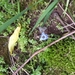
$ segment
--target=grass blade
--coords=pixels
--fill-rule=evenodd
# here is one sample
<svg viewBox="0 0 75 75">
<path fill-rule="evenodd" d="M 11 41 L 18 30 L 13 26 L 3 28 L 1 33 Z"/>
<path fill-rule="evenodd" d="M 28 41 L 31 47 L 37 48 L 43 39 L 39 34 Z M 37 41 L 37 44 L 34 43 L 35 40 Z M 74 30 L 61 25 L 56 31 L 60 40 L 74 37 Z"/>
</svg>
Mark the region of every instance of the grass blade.
<svg viewBox="0 0 75 75">
<path fill-rule="evenodd" d="M 20 13 L 20 1 L 18 0 L 17 1 L 18 13 Z"/>
<path fill-rule="evenodd" d="M 54 7 L 46 16 L 44 19 L 43 24 L 44 25 L 50 16 L 54 9 Z"/>
<path fill-rule="evenodd" d="M 63 13 L 65 16 L 65 12 L 67 12 L 68 7 L 70 0 L 67 0 L 66 2 L 66 6 L 64 11 Z"/>
</svg>

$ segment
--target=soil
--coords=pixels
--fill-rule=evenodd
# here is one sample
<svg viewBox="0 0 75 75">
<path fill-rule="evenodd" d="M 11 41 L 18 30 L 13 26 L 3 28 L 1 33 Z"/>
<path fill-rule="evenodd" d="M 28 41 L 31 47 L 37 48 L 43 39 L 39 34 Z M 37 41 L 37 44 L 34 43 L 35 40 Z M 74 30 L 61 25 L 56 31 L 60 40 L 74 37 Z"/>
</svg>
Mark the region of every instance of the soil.
<svg viewBox="0 0 75 75">
<path fill-rule="evenodd" d="M 6 63 L 10 65 L 11 65 L 9 54 L 8 47 L 8 38 L 3 36 L 1 37 L 0 35 L 0 56 L 3 56 Z"/>
<path fill-rule="evenodd" d="M 45 24 L 44 26 L 48 28 L 46 29 L 45 33 L 49 34 L 47 35 L 54 34 L 58 35 L 63 36 L 63 34 L 73 31 L 75 26 L 74 27 L 74 23 L 71 28 L 71 26 L 65 27 L 66 26 L 70 24 L 72 24 L 72 22 L 70 18 L 66 15 L 64 17 L 63 11 L 58 4 L 57 8 L 55 8 L 50 17 L 48 20 L 49 25 Z M 30 25 L 31 30 L 32 29 L 38 19 L 38 17 L 39 16 L 35 17 L 32 16 L 31 24 Z M 37 39 L 39 38 L 40 33 L 38 29 L 38 26 L 34 32 L 34 38 Z M 34 12 L 35 15 L 38 15 L 39 13 L 40 12 Z M 60 26 L 64 28 L 63 29 L 63 32 L 62 29 L 60 29 Z M 59 23 L 61 25 L 59 26 L 58 27 Z"/>
</svg>

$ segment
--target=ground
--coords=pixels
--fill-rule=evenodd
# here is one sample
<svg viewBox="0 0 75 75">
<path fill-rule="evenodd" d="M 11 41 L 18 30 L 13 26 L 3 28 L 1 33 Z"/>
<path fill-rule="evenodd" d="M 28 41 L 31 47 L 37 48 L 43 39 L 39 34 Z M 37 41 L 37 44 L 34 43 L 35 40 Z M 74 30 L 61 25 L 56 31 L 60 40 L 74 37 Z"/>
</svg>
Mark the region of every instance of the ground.
<svg viewBox="0 0 75 75">
<path fill-rule="evenodd" d="M 13 62 L 14 66 L 8 64 L 10 63 L 7 63 L 5 64 L 10 66 L 7 66 L 6 71 L 7 75 L 13 74 L 12 70 L 15 71 L 29 58 L 33 55 L 35 56 L 24 66 L 22 70 L 21 70 L 16 74 L 23 75 L 29 75 L 27 74 L 34 75 L 74 75 L 75 73 L 75 57 L 74 59 L 75 53 L 75 49 L 74 45 L 75 45 L 74 35 L 71 35 L 71 36 L 64 39 L 55 44 L 50 47 L 46 48 L 47 49 L 43 52 L 39 52 L 36 56 L 35 53 L 36 52 L 37 52 L 41 49 L 48 45 L 52 42 L 60 38 L 61 37 L 65 36 L 71 32 L 75 30 L 75 22 L 74 24 L 75 17 L 75 13 L 74 8 L 75 10 L 74 4 L 75 6 L 75 1 L 73 0 L 69 1 L 67 8 L 66 14 L 64 14 L 64 9 L 66 9 L 66 2 L 68 2 L 68 0 L 60 0 L 58 4 L 57 4 L 55 8 L 49 17 L 49 18 L 43 26 L 42 25 L 44 18 L 41 22 L 34 30 L 30 36 L 29 34 L 31 30 L 32 30 L 35 25 L 41 14 L 47 7 L 48 6 L 53 2 L 52 0 L 48 1 L 43 1 L 36 5 L 30 10 L 25 13 L 19 18 L 9 26 L 8 25 L 7 29 L 2 32 L 0 38 L 1 39 L 3 38 L 1 36 L 8 37 L 7 42 L 10 36 L 16 28 L 18 25 L 19 22 L 22 26 L 21 25 L 21 30 L 19 36 L 19 38 L 16 44 L 13 54 L 13 60 L 10 59 L 9 61 Z M 28 1 L 23 0 L 15 1 L 17 0 L 7 1 L 6 2 L 3 0 L 2 1 L 0 4 L 0 10 L 1 8 L 0 17 L 1 15 L 0 21 L 1 19 L 0 24 L 2 24 L 8 20 L 6 19 L 9 19 L 18 14 L 20 10 L 21 11 L 24 10 L 28 5 L 30 6 L 34 3 L 38 1 L 36 0 L 31 0 L 33 1 L 27 0 Z M 49 38 L 47 40 L 41 41 L 39 40 L 41 35 L 41 31 L 40 33 L 39 28 L 40 26 L 43 30 L 45 26 L 46 27 L 45 34 L 47 34 Z M 0 55 L 3 55 L 5 58 L 4 54 L 5 55 L 3 52 L 7 51 L 9 51 L 4 48 L 3 48 L 4 40 L 3 40 L 0 40 L 0 44 L 1 44 L 0 47 L 1 50 Z M 50 3 L 50 4 L 47 3 L 51 2 Z M 2 52 L 2 49 L 4 51 Z M 5 68 L 3 67 L 2 67 L 3 69 Z M 0 71 L 1 73 L 2 71 L 2 70 Z M 3 41 L 3 45 L 2 42 L 2 41 Z M 18 2 L 20 1 L 20 3 Z M 6 41 L 5 42 L 6 44 Z M 8 54 L 9 56 L 9 53 Z"/>
</svg>

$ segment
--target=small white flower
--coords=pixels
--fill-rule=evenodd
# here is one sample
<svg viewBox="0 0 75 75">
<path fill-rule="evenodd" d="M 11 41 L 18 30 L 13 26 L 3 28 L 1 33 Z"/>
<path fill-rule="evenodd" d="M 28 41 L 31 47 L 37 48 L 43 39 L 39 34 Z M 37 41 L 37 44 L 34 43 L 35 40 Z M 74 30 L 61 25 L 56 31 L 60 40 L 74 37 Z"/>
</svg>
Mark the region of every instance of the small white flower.
<svg viewBox="0 0 75 75">
<path fill-rule="evenodd" d="M 47 40 L 48 39 L 48 35 L 43 32 L 42 32 L 40 37 L 40 41 Z"/>
</svg>

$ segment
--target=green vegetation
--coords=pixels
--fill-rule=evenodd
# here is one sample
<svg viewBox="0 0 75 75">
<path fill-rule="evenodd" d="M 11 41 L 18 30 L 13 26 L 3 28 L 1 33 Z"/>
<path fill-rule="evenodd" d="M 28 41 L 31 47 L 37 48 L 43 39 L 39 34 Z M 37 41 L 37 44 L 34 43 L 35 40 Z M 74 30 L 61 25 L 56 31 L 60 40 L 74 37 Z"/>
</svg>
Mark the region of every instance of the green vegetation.
<svg viewBox="0 0 75 75">
<path fill-rule="evenodd" d="M 48 66 L 45 67 L 49 67 L 47 68 L 51 70 L 49 70 L 52 75 L 53 75 L 54 71 L 55 73 L 55 71 L 59 72 L 58 75 L 61 75 L 59 74 L 64 75 L 68 75 L 66 74 L 71 75 L 72 75 L 73 72 L 74 74 L 75 66 L 75 60 L 74 55 L 75 57 L 75 50 L 74 52 L 75 48 L 74 46 L 75 44 L 74 40 L 70 39 L 71 38 L 67 38 L 59 42 L 53 46 L 49 47 L 51 48 L 46 48 L 48 49 L 44 52 L 39 54 L 40 62 L 44 63 L 43 62 L 42 60 L 44 60 L 45 64 L 46 62 Z M 53 73 L 52 73 L 52 72 L 53 70 Z"/>
<path fill-rule="evenodd" d="M 34 33 L 35 34 L 37 34 L 36 37 L 39 36 L 38 33 L 38 28 L 39 26 L 43 26 L 45 25 L 47 28 L 50 24 L 48 23 L 52 22 L 49 20 L 51 14 L 56 7 L 57 9 L 57 3 L 60 1 L 56 0 L 54 0 L 52 3 L 52 0 L 48 1 L 42 0 L 28 0 L 28 2 L 27 2 L 24 0 L 6 0 L 0 0 L 0 11 L 1 9 L 0 16 L 0 35 L 3 36 L 10 37 L 10 36 L 18 25 L 19 22 L 21 25 L 21 29 L 19 37 L 18 44 L 16 44 L 15 49 L 13 54 L 15 54 L 15 65 L 13 67 L 5 63 L 2 57 L 0 57 L 0 75 L 4 75 L 6 73 L 7 75 L 11 74 L 12 75 L 12 73 L 9 68 L 10 66 L 13 71 L 16 70 L 17 70 L 18 66 L 16 65 L 21 65 L 35 52 L 41 49 L 49 44 L 54 41 L 61 37 L 60 35 L 52 34 L 47 34 L 49 35 L 49 39 L 44 41 L 39 41 L 39 39 L 35 39 Z M 68 37 L 63 40 L 60 41 L 52 46 L 48 48 L 43 52 L 40 53 L 31 60 L 30 61 L 30 62 L 23 67 L 30 75 L 74 75 L 75 73 L 75 42 L 72 38 Z M 73 0 L 74 3 L 72 4 L 73 8 L 72 9 L 70 8 L 69 4 L 69 0 L 68 0 L 65 2 L 60 0 L 61 2 L 65 7 L 65 12 L 68 12 L 72 17 L 73 20 L 75 18 L 74 15 L 75 15 L 73 10 L 74 10 L 75 6 L 74 8 L 75 1 Z M 26 74 L 24 70 L 21 70 L 19 73 L 19 75 L 24 75 Z M 16 55 L 19 58 L 18 60 L 16 57 Z M 72 12 L 74 13 L 71 13 L 71 9 L 72 10 Z M 48 24 L 47 27 L 45 24 Z M 51 19 L 55 21 L 53 18 Z M 40 17 L 40 13 L 41 15 Z"/>
<path fill-rule="evenodd" d="M 0 57 L 0 75 L 7 75 L 5 74 L 9 72 L 7 72 L 8 67 L 9 66 L 5 64 L 7 63 L 5 63 L 3 57 Z"/>
</svg>

